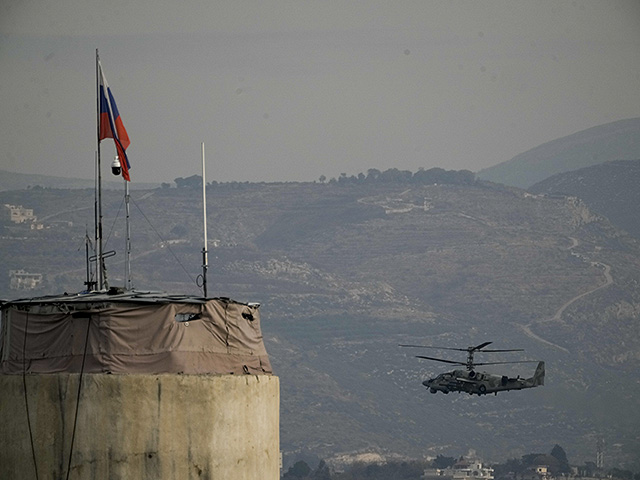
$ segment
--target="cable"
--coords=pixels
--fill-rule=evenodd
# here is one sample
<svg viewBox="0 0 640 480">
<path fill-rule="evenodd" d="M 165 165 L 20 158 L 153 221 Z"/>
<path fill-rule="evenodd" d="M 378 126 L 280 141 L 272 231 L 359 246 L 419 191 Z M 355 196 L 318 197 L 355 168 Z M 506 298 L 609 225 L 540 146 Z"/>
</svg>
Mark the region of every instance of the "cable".
<svg viewBox="0 0 640 480">
<path fill-rule="evenodd" d="M 79 408 L 83 375 L 87 350 L 90 327 L 92 317 L 90 315 L 87 322 L 87 327 L 86 332 L 84 349 L 83 353 L 81 369 L 79 378 L 78 383 L 78 387 L 76 403 L 76 408 L 74 418 L 74 422 L 72 432 L 69 456 L 67 470 L 66 479 L 68 480 L 70 475 L 73 450 L 76 430 Z"/>
<path fill-rule="evenodd" d="M 132 197 L 130 199 L 148 223 L 152 229 L 164 244 L 166 242 L 144 213 Z M 168 243 L 166 245 L 168 250 L 177 262 L 193 283 L 197 284 L 196 280 L 195 280 L 181 262 L 173 251 Z"/>
<path fill-rule="evenodd" d="M 23 355 L 23 370 L 22 374 L 23 384 L 24 399 L 25 403 L 28 427 L 29 434 L 33 461 L 35 472 L 35 476 L 36 480 L 39 480 L 35 450 L 33 435 L 30 419 L 30 415 L 29 408 L 27 392 L 26 375 L 26 351 L 27 335 L 29 319 L 29 311 L 26 312 L 26 317 L 24 335 L 22 357 Z"/>
<path fill-rule="evenodd" d="M 104 247 L 105 249 L 106 247 L 115 227 L 116 222 L 118 219 L 121 211 L 124 204 L 125 199 L 123 197 L 118 210 L 112 224 L 106 239 L 105 238 Z"/>
</svg>

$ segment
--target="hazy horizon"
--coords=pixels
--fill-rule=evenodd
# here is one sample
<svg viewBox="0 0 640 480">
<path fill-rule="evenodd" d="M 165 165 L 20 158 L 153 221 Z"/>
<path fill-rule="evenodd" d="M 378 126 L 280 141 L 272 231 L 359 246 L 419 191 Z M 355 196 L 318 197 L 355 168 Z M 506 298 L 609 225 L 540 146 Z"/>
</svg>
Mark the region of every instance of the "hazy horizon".
<svg viewBox="0 0 640 480">
<path fill-rule="evenodd" d="M 143 1 L 123 5 L 94 1 L 64 0 L 53 3 L 4 2 L 0 8 L 0 99 L 5 111 L 0 124 L 0 170 L 92 179 L 96 146 L 95 51 L 99 49 L 103 67 L 132 143 L 128 150 L 133 182 L 163 182 L 200 173 L 200 143 L 206 142 L 207 181 L 305 181 L 364 173 L 370 168 L 412 170 L 435 168 L 476 171 L 501 163 L 541 144 L 592 127 L 640 115 L 640 8 L 638 1 L 503 1 L 297 2 L 280 0 L 263 2 L 188 0 L 180 4 Z M 110 160 L 114 153 L 113 141 L 102 141 L 102 157 Z"/>
</svg>

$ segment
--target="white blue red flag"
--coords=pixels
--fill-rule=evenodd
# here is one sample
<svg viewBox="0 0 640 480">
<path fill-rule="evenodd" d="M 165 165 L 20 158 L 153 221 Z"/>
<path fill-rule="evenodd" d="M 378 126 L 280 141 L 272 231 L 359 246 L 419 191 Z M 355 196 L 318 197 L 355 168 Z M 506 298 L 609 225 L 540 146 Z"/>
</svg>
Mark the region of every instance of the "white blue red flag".
<svg viewBox="0 0 640 480">
<path fill-rule="evenodd" d="M 113 138 L 121 165 L 122 175 L 126 181 L 130 181 L 129 173 L 130 165 L 126 154 L 126 150 L 130 144 L 129 138 L 119 113 L 114 99 L 109 87 L 100 62 L 98 60 L 99 74 L 99 104 L 100 108 L 99 121 L 99 135 L 98 140 L 100 141 L 106 138 Z"/>
</svg>

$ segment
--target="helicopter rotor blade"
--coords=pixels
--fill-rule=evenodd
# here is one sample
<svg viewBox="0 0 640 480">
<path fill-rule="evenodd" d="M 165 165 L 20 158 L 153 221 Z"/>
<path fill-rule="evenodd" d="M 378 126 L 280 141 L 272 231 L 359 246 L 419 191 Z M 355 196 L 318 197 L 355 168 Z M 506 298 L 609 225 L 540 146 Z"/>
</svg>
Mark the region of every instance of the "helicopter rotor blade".
<svg viewBox="0 0 640 480">
<path fill-rule="evenodd" d="M 484 349 L 484 347 L 489 345 L 494 342 L 486 342 L 474 347 L 462 348 L 443 347 L 435 346 L 420 345 L 408 344 L 399 344 L 400 347 L 425 348 L 451 350 L 456 351 L 473 352 L 480 351 L 478 352 L 488 353 L 509 352 L 524 351 L 524 349 Z"/>
<path fill-rule="evenodd" d="M 401 347 L 407 347 L 420 348 L 441 349 L 447 350 L 462 351 L 466 352 L 468 349 L 459 348 L 443 347 L 431 346 L 421 345 L 401 344 L 398 345 Z"/>
<path fill-rule="evenodd" d="M 503 352 L 507 352 L 524 351 L 524 349 L 492 349 L 488 350 L 481 350 L 481 352 L 488 353 Z"/>
<path fill-rule="evenodd" d="M 417 355 L 416 358 L 420 358 L 435 361 L 457 365 L 462 365 L 462 366 L 466 365 L 466 363 L 455 361 L 448 360 L 425 356 Z"/>
<path fill-rule="evenodd" d="M 538 361 L 530 360 L 532 361 L 515 361 L 495 362 L 489 362 L 475 363 L 474 361 L 474 366 L 484 365 L 488 365 L 509 364 L 530 363 L 538 363 Z"/>
</svg>

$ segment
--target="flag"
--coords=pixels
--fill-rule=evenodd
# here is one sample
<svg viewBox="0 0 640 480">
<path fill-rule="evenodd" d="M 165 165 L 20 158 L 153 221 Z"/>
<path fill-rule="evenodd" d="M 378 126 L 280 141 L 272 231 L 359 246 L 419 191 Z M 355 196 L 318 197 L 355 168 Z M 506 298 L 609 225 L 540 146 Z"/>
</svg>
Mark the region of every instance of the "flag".
<svg viewBox="0 0 640 480">
<path fill-rule="evenodd" d="M 119 113 L 114 99 L 102 69 L 100 61 L 98 59 L 99 77 L 99 133 L 98 140 L 101 141 L 106 138 L 113 138 L 116 147 L 116 151 L 121 163 L 122 175 L 126 181 L 130 181 L 129 171 L 130 165 L 126 154 L 126 150 L 130 144 L 129 138 Z"/>
</svg>

